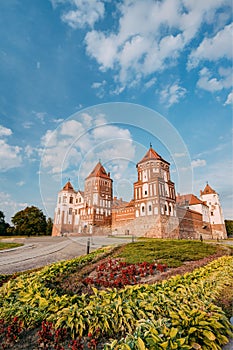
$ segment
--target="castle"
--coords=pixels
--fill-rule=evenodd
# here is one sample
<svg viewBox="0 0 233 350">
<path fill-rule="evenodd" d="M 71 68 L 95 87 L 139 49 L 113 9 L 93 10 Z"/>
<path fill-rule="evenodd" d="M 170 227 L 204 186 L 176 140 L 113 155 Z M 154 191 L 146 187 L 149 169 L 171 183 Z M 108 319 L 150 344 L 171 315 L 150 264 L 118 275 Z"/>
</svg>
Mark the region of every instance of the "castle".
<svg viewBox="0 0 233 350">
<path fill-rule="evenodd" d="M 69 180 L 59 193 L 55 213 L 52 235 L 57 236 L 65 234 L 100 234 L 104 235 L 113 234 L 119 234 L 163 238 L 218 239 L 225 239 L 227 236 L 220 202 L 218 194 L 207 184 L 198 199 L 194 194 L 176 195 L 174 182 L 170 180 L 170 164 L 165 160 L 150 146 L 144 157 L 136 164 L 138 178 L 134 185 L 133 199 L 129 202 L 113 197 L 113 181 L 100 161 L 86 178 L 84 191 L 75 191 Z"/>
</svg>

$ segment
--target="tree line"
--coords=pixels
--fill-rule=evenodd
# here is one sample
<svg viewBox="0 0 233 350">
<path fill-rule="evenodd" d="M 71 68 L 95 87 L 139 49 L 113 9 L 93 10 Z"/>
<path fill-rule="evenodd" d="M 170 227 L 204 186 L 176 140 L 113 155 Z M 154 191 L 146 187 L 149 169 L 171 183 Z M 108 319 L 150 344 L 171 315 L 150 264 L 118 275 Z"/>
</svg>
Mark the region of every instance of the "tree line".
<svg viewBox="0 0 233 350">
<path fill-rule="evenodd" d="M 51 218 L 46 219 L 46 217 L 40 209 L 34 206 L 30 206 L 16 213 L 11 219 L 13 226 L 6 222 L 4 213 L 0 210 L 0 236 L 8 236 L 21 235 L 30 237 L 31 236 L 47 235 L 51 235 L 52 231 L 53 223 Z"/>
</svg>

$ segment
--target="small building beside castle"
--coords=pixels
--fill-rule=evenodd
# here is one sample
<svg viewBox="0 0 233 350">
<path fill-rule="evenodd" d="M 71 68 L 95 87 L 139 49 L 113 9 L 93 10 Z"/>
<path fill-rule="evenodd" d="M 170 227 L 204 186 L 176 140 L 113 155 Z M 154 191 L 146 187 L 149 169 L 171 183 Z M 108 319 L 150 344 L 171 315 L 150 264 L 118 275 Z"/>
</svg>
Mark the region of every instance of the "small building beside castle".
<svg viewBox="0 0 233 350">
<path fill-rule="evenodd" d="M 150 146 L 144 157 L 136 164 L 137 174 L 137 180 L 134 184 L 133 199 L 129 202 L 113 197 L 113 181 L 100 161 L 86 178 L 84 191 L 75 191 L 69 180 L 58 194 L 57 204 L 55 212 L 52 235 L 57 236 L 65 234 L 100 234 L 104 235 L 113 234 L 119 234 L 163 238 L 184 238 L 199 239 L 201 235 L 203 239 L 221 239 L 227 236 L 220 202 L 218 194 L 207 184 L 199 198 L 192 194 L 176 196 L 175 186 L 170 177 L 170 164 L 165 160 Z"/>
</svg>

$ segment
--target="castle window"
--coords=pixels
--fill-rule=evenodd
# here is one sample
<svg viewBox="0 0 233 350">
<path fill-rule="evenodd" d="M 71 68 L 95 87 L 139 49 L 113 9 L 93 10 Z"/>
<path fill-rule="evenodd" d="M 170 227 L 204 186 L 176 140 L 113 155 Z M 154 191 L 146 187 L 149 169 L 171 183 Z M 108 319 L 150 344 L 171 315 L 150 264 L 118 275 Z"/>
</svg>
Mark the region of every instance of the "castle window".
<svg viewBox="0 0 233 350">
<path fill-rule="evenodd" d="M 70 197 L 69 202 L 71 205 L 73 202 L 73 197 Z"/>
<path fill-rule="evenodd" d="M 72 208 L 69 208 L 69 215 L 72 215 Z"/>
<path fill-rule="evenodd" d="M 66 203 L 67 201 L 67 197 L 63 197 L 63 203 Z"/>
<path fill-rule="evenodd" d="M 77 209 L 75 209 L 75 215 L 77 215 Z"/>
<path fill-rule="evenodd" d="M 59 203 L 61 203 L 61 197 L 59 197 Z"/>
<path fill-rule="evenodd" d="M 211 212 L 211 216 L 215 215 L 213 214 L 215 213 Z"/>
<path fill-rule="evenodd" d="M 144 194 L 147 195 L 147 190 L 145 190 Z"/>
<path fill-rule="evenodd" d="M 153 211 L 152 210 L 152 206 L 150 204 L 148 208 L 149 212 Z"/>
<path fill-rule="evenodd" d="M 58 208 L 58 210 L 57 214 L 60 215 L 60 208 Z"/>
<path fill-rule="evenodd" d="M 141 209 L 144 214 L 145 211 L 145 207 L 143 205 Z"/>
<path fill-rule="evenodd" d="M 167 212 L 167 205 L 165 205 L 165 212 Z"/>
</svg>

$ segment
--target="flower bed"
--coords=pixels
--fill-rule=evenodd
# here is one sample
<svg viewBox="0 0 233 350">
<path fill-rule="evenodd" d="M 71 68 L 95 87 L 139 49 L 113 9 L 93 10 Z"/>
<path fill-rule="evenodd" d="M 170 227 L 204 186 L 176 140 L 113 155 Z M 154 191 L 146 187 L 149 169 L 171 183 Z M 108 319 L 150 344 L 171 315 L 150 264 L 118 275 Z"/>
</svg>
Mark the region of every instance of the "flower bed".
<svg viewBox="0 0 233 350">
<path fill-rule="evenodd" d="M 155 274 L 160 272 L 164 272 L 168 267 L 164 264 L 149 263 L 145 262 L 136 264 L 129 264 L 119 259 L 108 259 L 107 261 L 98 265 L 94 276 L 89 276 L 84 279 L 83 282 L 86 285 L 91 285 L 97 287 L 105 287 L 103 288 L 113 287 L 120 288 L 127 285 L 133 285 L 139 283 L 143 277 L 151 276 Z"/>
<path fill-rule="evenodd" d="M 17 349 L 17 341 L 21 341 L 28 330 L 38 328 L 37 337 L 38 348 L 62 350 L 67 349 L 104 349 L 108 350 L 133 349 L 197 349 L 220 350 L 231 334 L 231 326 L 223 310 L 215 305 L 215 300 L 233 280 L 233 257 L 223 257 L 210 263 L 206 266 L 180 276 L 173 277 L 166 281 L 150 285 L 144 284 L 128 285 L 118 289 L 109 287 L 105 290 L 99 290 L 93 286 L 93 294 L 70 295 L 62 293 L 55 288 L 51 287 L 59 278 L 67 276 L 82 267 L 93 262 L 98 255 L 103 253 L 103 250 L 70 261 L 57 263 L 36 272 L 19 276 L 3 285 L 0 290 L 0 315 L 2 331 L 0 338 L 4 347 Z M 119 275 L 119 265 L 126 275 L 133 276 L 134 271 L 142 276 L 148 273 L 158 273 L 158 265 L 143 263 L 134 267 L 119 260 L 108 259 L 105 264 L 99 264 L 98 272 L 109 280 L 111 272 L 114 282 L 114 274 Z M 17 338 L 12 337 L 13 333 Z"/>
</svg>

